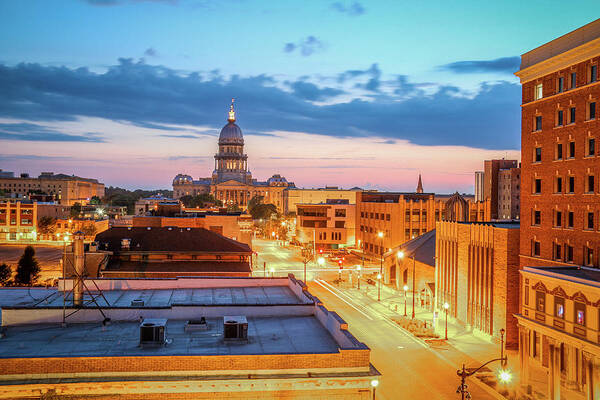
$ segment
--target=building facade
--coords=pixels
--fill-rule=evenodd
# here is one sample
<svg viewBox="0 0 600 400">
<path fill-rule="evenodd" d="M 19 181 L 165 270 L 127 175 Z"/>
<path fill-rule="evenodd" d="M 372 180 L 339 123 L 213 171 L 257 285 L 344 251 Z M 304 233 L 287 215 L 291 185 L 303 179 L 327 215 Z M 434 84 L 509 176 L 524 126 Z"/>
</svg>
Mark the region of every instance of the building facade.
<svg viewBox="0 0 600 400">
<path fill-rule="evenodd" d="M 520 383 L 528 393 L 539 392 L 549 400 L 572 399 L 591 400 L 598 399 L 600 394 L 600 272 L 596 269 L 572 266 L 562 267 L 524 267 L 521 271 L 521 302 L 519 312 L 517 316 L 519 325 L 519 351 Z"/>
<path fill-rule="evenodd" d="M 475 186 L 474 184 L 475 201 L 480 201 L 480 202 L 484 201 L 484 189 L 485 175 L 484 171 L 476 171 L 475 174 Z"/>
<path fill-rule="evenodd" d="M 196 195 L 209 193 L 226 206 L 231 206 L 235 205 L 245 210 L 249 201 L 254 197 L 263 197 L 263 202 L 275 205 L 279 212 L 284 212 L 284 199 L 283 192 L 286 188 L 295 186 L 280 175 L 276 174 L 264 182 L 260 182 L 253 178 L 248 165 L 248 156 L 244 152 L 244 138 L 241 130 L 235 122 L 236 117 L 232 102 L 228 117 L 228 122 L 221 130 L 218 142 L 218 151 L 214 157 L 214 170 L 211 178 L 201 178 L 195 181 L 190 175 L 178 174 L 173 181 L 173 191 L 175 200 L 187 195 Z"/>
<path fill-rule="evenodd" d="M 490 201 L 481 203 L 468 200 L 457 193 L 451 196 L 444 196 L 439 199 L 432 193 L 403 193 L 381 192 L 356 192 L 356 211 L 357 245 L 369 256 L 381 257 L 385 253 L 391 249 L 434 229 L 437 221 L 449 220 L 456 221 L 490 221 Z"/>
<path fill-rule="evenodd" d="M 521 244 L 521 265 L 528 266 L 576 264 L 599 267 L 600 239 L 599 233 L 600 223 L 600 166 L 597 142 L 599 138 L 598 107 L 600 95 L 599 65 L 600 61 L 600 19 L 541 46 L 522 55 L 520 71 L 516 72 L 522 85 L 522 143 Z"/>
<path fill-rule="evenodd" d="M 292 187 L 286 189 L 283 194 L 284 196 L 285 214 L 293 214 L 297 213 L 297 208 L 298 204 L 313 204 L 324 203 L 328 200 L 347 200 L 349 204 L 356 204 L 356 193 L 362 191 L 362 189 L 356 187 L 351 189 L 341 189 L 335 186 L 327 186 L 323 188 L 304 189 Z"/>
<path fill-rule="evenodd" d="M 355 245 L 355 204 L 349 204 L 349 200 L 328 200 L 324 203 L 314 204 L 297 204 L 296 231 L 296 237 L 299 242 L 303 244 L 314 243 L 316 249 L 331 250 L 342 248 Z"/>
<path fill-rule="evenodd" d="M 30 194 L 42 192 L 47 195 L 51 195 L 56 202 L 62 205 L 70 206 L 79 203 L 83 205 L 88 203 L 92 197 L 96 196 L 100 198 L 104 198 L 105 188 L 104 184 L 95 179 L 83 178 L 72 175 L 58 174 L 51 172 L 42 172 L 37 178 L 31 177 L 25 172 L 18 177 L 10 176 L 0 176 L 0 190 L 15 197 L 24 198 L 28 198 Z"/>
<path fill-rule="evenodd" d="M 490 199 L 491 203 L 492 219 L 519 219 L 520 175 L 519 165 L 517 160 L 494 159 L 496 160 L 484 160 L 483 183 L 483 196 L 484 200 Z"/>
<path fill-rule="evenodd" d="M 516 348 L 517 344 L 517 324 L 513 314 L 518 312 L 518 303 L 519 293 L 516 289 L 519 283 L 519 223 L 480 223 L 437 222 L 436 227 L 436 274 L 435 285 L 437 306 L 440 312 L 444 312 L 443 305 L 446 301 L 449 305 L 448 313 L 460 323 L 487 336 L 500 339 L 500 329 L 506 329 L 506 346 Z"/>
</svg>

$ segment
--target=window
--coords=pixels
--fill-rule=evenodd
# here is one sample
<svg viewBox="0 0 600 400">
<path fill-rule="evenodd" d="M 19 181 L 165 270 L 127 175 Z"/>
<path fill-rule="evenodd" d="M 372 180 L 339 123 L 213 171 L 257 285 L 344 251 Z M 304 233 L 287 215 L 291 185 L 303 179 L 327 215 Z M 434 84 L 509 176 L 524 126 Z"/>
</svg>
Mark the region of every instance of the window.
<svg viewBox="0 0 600 400">
<path fill-rule="evenodd" d="M 587 223 L 586 228 L 590 230 L 593 230 L 594 228 L 594 212 L 588 212 L 587 215 Z"/>
<path fill-rule="evenodd" d="M 558 160 L 562 160 L 563 158 L 563 148 L 562 143 L 558 143 L 556 149 L 556 159 Z"/>
<path fill-rule="evenodd" d="M 594 156 L 595 154 L 595 140 L 594 138 L 590 138 L 589 140 L 588 138 L 587 155 L 590 156 Z"/>
<path fill-rule="evenodd" d="M 557 126 L 563 126 L 564 122 L 564 114 L 563 110 L 558 110 L 557 113 Z"/>
<path fill-rule="evenodd" d="M 585 326 L 585 313 L 586 305 L 583 303 L 578 302 L 574 302 L 575 314 L 575 320 L 574 322 L 578 325 Z"/>
<path fill-rule="evenodd" d="M 592 65 L 590 68 L 590 78 L 589 82 L 591 83 L 596 82 L 597 78 L 597 65 Z"/>
<path fill-rule="evenodd" d="M 390 213 L 386 214 L 386 221 L 390 221 L 390 214 L 388 214 Z"/>
<path fill-rule="evenodd" d="M 570 74 L 570 89 L 572 89 L 576 88 L 576 73 L 574 72 Z"/>
<path fill-rule="evenodd" d="M 556 260 L 561 260 L 562 256 L 561 252 L 562 248 L 560 244 L 556 243 L 553 243 L 553 258 Z"/>
<path fill-rule="evenodd" d="M 592 102 L 588 103 L 588 120 L 592 120 L 596 118 L 596 102 Z"/>
<path fill-rule="evenodd" d="M 542 148 L 540 147 L 536 147 L 535 150 L 534 162 L 541 162 L 542 160 L 541 161 L 542 152 Z"/>
<path fill-rule="evenodd" d="M 558 80 L 558 86 L 557 90 L 559 94 L 560 93 L 564 91 L 564 77 L 559 77 Z"/>
<path fill-rule="evenodd" d="M 361 211 L 361 218 L 364 218 L 364 213 L 365 212 Z"/>
<path fill-rule="evenodd" d="M 555 193 L 562 193 L 563 188 L 562 183 L 562 177 L 556 177 Z"/>
<path fill-rule="evenodd" d="M 535 89 L 534 96 L 535 100 L 538 100 L 542 98 L 543 96 L 543 84 L 539 83 L 541 84 L 536 85 L 534 91 Z"/>
<path fill-rule="evenodd" d="M 524 294 L 523 298 L 524 302 L 525 305 L 529 305 L 529 287 L 527 283 L 525 286 Z"/>
<path fill-rule="evenodd" d="M 545 312 L 545 293 L 540 291 L 536 291 L 536 310 L 540 312 Z"/>
<path fill-rule="evenodd" d="M 574 193 L 575 189 L 575 178 L 574 176 L 570 176 L 569 178 L 568 176 L 568 193 Z"/>
<path fill-rule="evenodd" d="M 335 217 L 346 217 L 346 210 L 344 209 L 336 209 L 335 212 Z"/>
<path fill-rule="evenodd" d="M 536 116 L 535 119 L 535 131 L 539 131 L 542 130 L 542 116 Z"/>
<path fill-rule="evenodd" d="M 542 189 L 542 183 L 541 179 L 535 179 L 534 184 L 534 194 L 540 194 Z"/>
<path fill-rule="evenodd" d="M 567 227 L 569 228 L 573 228 L 574 224 L 574 213 L 573 211 L 569 211 L 567 214 Z"/>
<path fill-rule="evenodd" d="M 574 158 L 575 156 L 575 142 L 569 142 L 569 153 L 568 157 L 570 158 Z"/>
<path fill-rule="evenodd" d="M 595 185 L 595 179 L 594 175 L 588 175 L 587 178 L 587 183 L 586 192 L 589 193 L 594 193 Z"/>
<path fill-rule="evenodd" d="M 539 210 L 534 210 L 533 221 L 533 225 L 539 226 L 541 223 L 541 211 Z"/>
<path fill-rule="evenodd" d="M 566 261 L 572 263 L 573 261 L 573 246 L 570 245 L 566 245 L 565 247 L 565 251 Z"/>
<path fill-rule="evenodd" d="M 555 221 L 554 226 L 557 227 L 562 227 L 562 212 L 560 211 L 555 211 Z"/>
<path fill-rule="evenodd" d="M 532 255 L 536 257 L 539 257 L 540 255 L 540 242 L 538 241 L 532 241 Z"/>
<path fill-rule="evenodd" d="M 564 308 L 565 310 L 564 298 L 556 296 L 554 296 L 555 310 L 555 317 L 562 319 L 564 319 Z"/>
<path fill-rule="evenodd" d="M 576 108 L 575 107 L 571 107 L 570 109 L 569 116 L 569 123 L 571 124 L 575 123 Z"/>
<path fill-rule="evenodd" d="M 584 249 L 584 264 L 587 266 L 593 266 L 594 262 L 593 260 L 594 252 L 592 248 L 586 246 Z"/>
</svg>

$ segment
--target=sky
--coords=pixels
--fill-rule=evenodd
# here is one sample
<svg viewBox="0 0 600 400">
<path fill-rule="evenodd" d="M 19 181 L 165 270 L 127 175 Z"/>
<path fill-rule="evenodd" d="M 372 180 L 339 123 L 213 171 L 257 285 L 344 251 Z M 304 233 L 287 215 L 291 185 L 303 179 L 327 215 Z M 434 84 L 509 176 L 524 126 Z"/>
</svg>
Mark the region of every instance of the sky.
<svg viewBox="0 0 600 400">
<path fill-rule="evenodd" d="M 576 7 L 565 1 L 393 1 L 125 0 L 0 0 L 0 169 L 36 175 L 45 170 L 100 179 L 104 184 L 131 188 L 169 188 L 176 173 L 208 178 L 212 173 L 219 131 L 225 123 L 231 98 L 235 98 L 237 121 L 244 134 L 249 169 L 261 181 L 278 172 L 300 187 L 338 186 L 413 191 L 420 172 L 426 192 L 473 192 L 474 172 L 483 168 L 483 159 L 500 158 L 520 159 L 520 84 L 513 74 L 519 67 L 519 55 L 596 19 L 588 13 L 596 5 L 588 0 Z"/>
</svg>

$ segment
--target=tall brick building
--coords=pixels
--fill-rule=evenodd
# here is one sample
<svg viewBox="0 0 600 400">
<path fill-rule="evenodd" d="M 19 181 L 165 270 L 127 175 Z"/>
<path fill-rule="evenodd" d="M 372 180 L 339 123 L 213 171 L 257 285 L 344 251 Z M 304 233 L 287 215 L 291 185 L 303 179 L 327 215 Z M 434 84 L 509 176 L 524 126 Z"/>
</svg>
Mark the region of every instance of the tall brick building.
<svg viewBox="0 0 600 400">
<path fill-rule="evenodd" d="M 490 199 L 491 203 L 491 215 L 492 219 L 518 219 L 520 211 L 519 197 L 520 195 L 520 170 L 517 160 L 510 160 L 501 159 L 497 160 L 484 160 L 483 185 L 483 200 Z"/>
<path fill-rule="evenodd" d="M 599 190 L 600 166 L 598 155 L 599 124 L 597 120 L 600 91 L 598 72 L 600 57 L 600 19 L 541 46 L 522 55 L 520 69 L 516 74 L 522 83 L 522 151 L 521 236 L 520 245 L 521 265 L 557 265 L 574 264 L 598 267 L 600 239 L 598 234 L 600 202 Z"/>
</svg>

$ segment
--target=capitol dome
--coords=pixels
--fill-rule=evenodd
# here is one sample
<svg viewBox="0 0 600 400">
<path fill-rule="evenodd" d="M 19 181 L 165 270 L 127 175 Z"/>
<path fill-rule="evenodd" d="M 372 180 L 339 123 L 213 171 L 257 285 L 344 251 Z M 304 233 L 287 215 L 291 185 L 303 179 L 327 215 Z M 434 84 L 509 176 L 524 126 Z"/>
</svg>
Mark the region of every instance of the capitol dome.
<svg viewBox="0 0 600 400">
<path fill-rule="evenodd" d="M 192 184 L 193 182 L 193 178 L 189 175 L 182 174 L 178 174 L 173 180 L 173 184 Z"/>
<path fill-rule="evenodd" d="M 228 122 L 222 129 L 219 136 L 219 145 L 233 144 L 234 145 L 243 145 L 244 143 L 242 132 L 238 125 L 234 123 L 236 122 L 235 113 L 232 98 L 232 102 L 228 116 Z"/>
<path fill-rule="evenodd" d="M 220 133 L 219 138 L 219 142 L 218 140 L 219 145 L 230 144 L 243 145 L 244 143 L 242 132 L 238 125 L 231 121 L 223 127 Z"/>
</svg>

